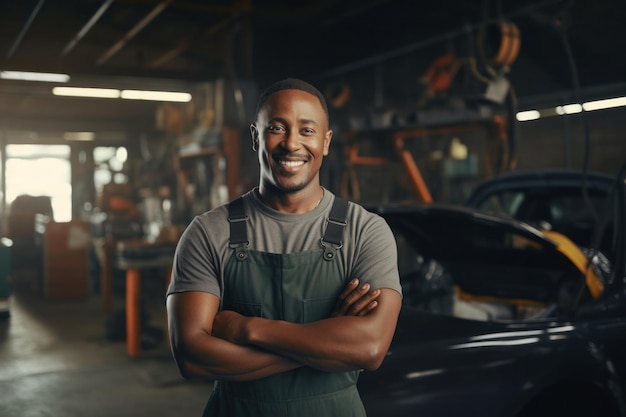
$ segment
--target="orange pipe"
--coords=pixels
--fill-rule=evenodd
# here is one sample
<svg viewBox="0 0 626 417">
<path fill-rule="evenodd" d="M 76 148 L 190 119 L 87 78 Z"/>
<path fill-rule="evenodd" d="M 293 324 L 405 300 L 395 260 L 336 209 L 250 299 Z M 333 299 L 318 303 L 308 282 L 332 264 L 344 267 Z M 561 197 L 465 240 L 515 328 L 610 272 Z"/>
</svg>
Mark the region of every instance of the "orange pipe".
<svg viewBox="0 0 626 417">
<path fill-rule="evenodd" d="M 411 154 L 408 150 L 400 150 L 400 156 L 407 172 L 410 180 L 418 196 L 423 203 L 432 203 L 433 201 L 432 197 L 414 160 Z"/>
<path fill-rule="evenodd" d="M 140 353 L 140 272 L 138 268 L 128 268 L 126 272 L 126 325 L 127 351 L 130 357 L 137 357 Z"/>
</svg>

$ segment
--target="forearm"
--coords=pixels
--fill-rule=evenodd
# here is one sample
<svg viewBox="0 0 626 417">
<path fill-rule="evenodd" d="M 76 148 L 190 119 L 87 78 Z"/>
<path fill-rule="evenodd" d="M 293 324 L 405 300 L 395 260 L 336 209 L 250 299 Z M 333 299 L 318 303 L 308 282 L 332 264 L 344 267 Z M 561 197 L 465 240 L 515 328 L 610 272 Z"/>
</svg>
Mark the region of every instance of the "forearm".
<svg viewBox="0 0 626 417">
<path fill-rule="evenodd" d="M 221 313 L 214 323 L 215 335 L 237 344 L 254 346 L 317 369 L 329 371 L 342 371 L 360 369 L 376 369 L 382 362 L 391 342 L 394 332 L 401 301 L 400 293 L 386 289 L 381 291 L 376 308 L 366 315 L 333 317 L 310 323 L 301 324 L 255 317 L 245 317 L 236 313 L 225 311 Z"/>
<path fill-rule="evenodd" d="M 389 348 L 381 339 L 369 331 L 368 317 L 350 317 L 346 316 L 328 319 L 306 324 L 298 324 L 282 321 L 274 321 L 261 318 L 251 318 L 248 325 L 247 338 L 244 342 L 264 349 L 314 368 L 327 371 L 345 371 L 361 369 L 376 369 L 380 364 L 380 351 Z"/>
<path fill-rule="evenodd" d="M 232 343 L 214 334 L 212 326 L 219 304 L 219 299 L 215 296 L 207 293 L 197 292 L 185 292 L 171 295 L 167 297 L 168 327 L 173 355 L 182 376 L 186 378 L 200 378 L 230 380 L 251 380 L 261 378 L 296 368 L 300 365 L 292 360 L 252 346 L 243 346 Z"/>
<path fill-rule="evenodd" d="M 230 380 L 254 380 L 297 368 L 300 364 L 288 358 L 251 346 L 238 345 L 209 335 L 197 335 L 190 341 L 187 337 L 183 340 L 172 340 L 172 349 L 176 362 L 181 373 L 186 378 L 196 378 Z"/>
<path fill-rule="evenodd" d="M 294 359 L 299 355 L 289 356 L 279 351 L 272 352 L 258 345 L 243 344 L 228 336 L 230 332 L 238 326 L 231 326 L 228 317 L 243 317 L 236 313 L 227 311 L 217 314 L 218 298 L 208 294 L 188 292 L 168 297 L 169 330 L 173 354 L 181 374 L 187 378 L 199 378 L 229 380 L 253 380 L 300 367 L 304 363 Z M 369 286 L 357 289 L 357 279 L 347 289 L 344 295 L 350 301 L 337 314 L 344 314 L 346 310 L 356 315 L 365 314 L 376 306 L 375 300 L 379 292 L 368 293 Z M 331 356 L 332 360 L 316 356 L 314 360 L 308 359 L 307 363 L 322 369 L 334 370 L 345 369 L 347 365 Z M 214 326 L 214 322 L 220 322 L 224 325 Z M 300 358 L 310 358 L 307 353 Z M 217 319 L 226 317 L 226 321 Z"/>
</svg>

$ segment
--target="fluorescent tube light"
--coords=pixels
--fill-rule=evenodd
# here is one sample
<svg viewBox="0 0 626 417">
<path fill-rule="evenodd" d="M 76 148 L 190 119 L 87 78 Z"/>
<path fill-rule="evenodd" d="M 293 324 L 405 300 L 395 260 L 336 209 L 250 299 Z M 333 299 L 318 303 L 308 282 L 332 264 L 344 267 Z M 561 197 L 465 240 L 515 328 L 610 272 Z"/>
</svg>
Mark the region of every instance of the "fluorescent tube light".
<svg viewBox="0 0 626 417">
<path fill-rule="evenodd" d="M 585 111 L 590 111 L 617 107 L 626 106 L 626 97 L 619 97 L 617 98 L 600 100 L 584 103 L 583 107 Z"/>
<path fill-rule="evenodd" d="M 92 88 L 64 87 L 54 87 L 52 91 L 54 95 L 61 96 L 87 97 L 96 98 L 120 98 L 120 91 L 116 89 Z"/>
<path fill-rule="evenodd" d="M 567 105 L 557 106 L 555 110 L 556 110 L 556 113 L 560 115 L 571 114 L 581 113 L 583 111 L 583 107 L 579 104 L 569 104 Z"/>
<path fill-rule="evenodd" d="M 619 97 L 615 98 L 599 100 L 587 102 L 581 105 L 579 104 L 571 104 L 558 106 L 554 108 L 540 110 L 531 110 L 519 112 L 516 115 L 517 120 L 521 122 L 535 120 L 541 117 L 547 117 L 557 115 L 563 115 L 576 114 L 585 111 L 592 111 L 626 106 L 626 97 Z"/>
<path fill-rule="evenodd" d="M 125 90 L 98 88 L 61 87 L 55 87 L 52 94 L 59 96 L 89 97 L 94 98 L 118 98 L 138 100 L 164 101 L 173 102 L 188 102 L 192 100 L 192 95 L 188 93 L 178 92 L 154 91 L 134 90 Z"/>
<path fill-rule="evenodd" d="M 91 141 L 95 140 L 95 133 L 93 132 L 66 132 L 64 135 L 64 139 L 70 141 Z"/>
<path fill-rule="evenodd" d="M 530 111 L 526 111 L 518 112 L 516 115 L 517 120 L 521 122 L 526 121 L 535 120 L 540 118 L 540 112 L 536 110 L 528 110 Z"/>
<path fill-rule="evenodd" d="M 121 93 L 121 98 L 125 99 L 140 100 L 162 101 L 175 102 L 187 102 L 191 101 L 192 97 L 189 93 L 176 92 L 156 91 L 134 90 L 123 90 Z"/>
<path fill-rule="evenodd" d="M 30 81 L 53 82 L 59 82 L 64 83 L 68 82 L 70 78 L 68 74 L 47 73 L 33 72 L 11 71 L 0 71 L 0 78 L 3 79 Z"/>
</svg>

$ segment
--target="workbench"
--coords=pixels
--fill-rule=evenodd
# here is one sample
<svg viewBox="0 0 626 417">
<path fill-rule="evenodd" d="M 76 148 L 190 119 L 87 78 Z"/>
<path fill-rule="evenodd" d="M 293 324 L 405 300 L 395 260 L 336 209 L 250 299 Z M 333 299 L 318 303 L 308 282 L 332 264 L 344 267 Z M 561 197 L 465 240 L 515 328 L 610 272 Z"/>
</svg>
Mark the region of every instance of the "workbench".
<svg viewBox="0 0 626 417">
<path fill-rule="evenodd" d="M 166 277 L 164 281 L 164 291 L 170 280 L 172 263 L 176 246 L 174 242 L 161 242 L 157 243 L 141 240 L 121 242 L 116 247 L 116 267 L 125 271 L 126 281 L 125 301 L 126 309 L 126 338 L 127 352 L 130 357 L 138 357 L 141 352 L 141 307 L 140 303 L 141 285 L 141 271 L 147 269 L 161 268 L 166 270 Z"/>
</svg>

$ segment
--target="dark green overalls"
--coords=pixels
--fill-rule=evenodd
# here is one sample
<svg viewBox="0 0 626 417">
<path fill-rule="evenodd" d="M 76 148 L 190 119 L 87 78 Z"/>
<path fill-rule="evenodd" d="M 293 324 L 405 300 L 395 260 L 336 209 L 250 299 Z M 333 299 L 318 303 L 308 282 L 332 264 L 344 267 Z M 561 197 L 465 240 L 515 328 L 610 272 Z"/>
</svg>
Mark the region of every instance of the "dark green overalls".
<svg viewBox="0 0 626 417">
<path fill-rule="evenodd" d="M 347 202 L 339 198 L 335 200 L 320 249 L 290 254 L 277 254 L 260 252 L 247 249 L 246 219 L 241 198 L 231 202 L 229 209 L 230 233 L 230 246 L 236 250 L 226 265 L 223 301 L 223 309 L 233 310 L 248 316 L 255 316 L 298 323 L 312 322 L 329 317 L 333 310 L 336 300 L 346 283 L 336 258 L 341 242 L 347 214 Z M 366 414 L 356 387 L 358 371 L 346 372 L 325 372 L 306 367 L 296 369 L 253 381 L 239 382 L 218 381 L 203 416 L 238 417 L 248 416 L 253 417 L 362 417 Z"/>
</svg>

